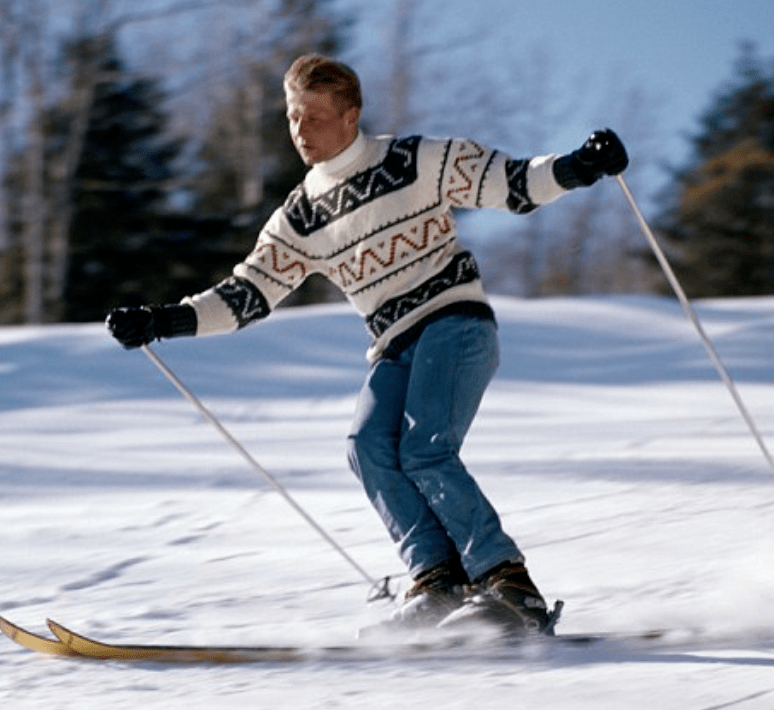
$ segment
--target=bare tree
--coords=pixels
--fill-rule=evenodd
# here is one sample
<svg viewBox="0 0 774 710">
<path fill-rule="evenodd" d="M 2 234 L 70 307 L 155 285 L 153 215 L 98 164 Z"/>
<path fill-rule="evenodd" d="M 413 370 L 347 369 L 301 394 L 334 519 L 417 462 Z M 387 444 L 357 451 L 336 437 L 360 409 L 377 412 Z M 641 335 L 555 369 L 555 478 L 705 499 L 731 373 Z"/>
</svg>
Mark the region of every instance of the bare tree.
<svg viewBox="0 0 774 710">
<path fill-rule="evenodd" d="M 58 319 L 66 283 L 76 174 L 82 153 L 96 88 L 100 83 L 115 80 L 115 75 L 106 75 L 97 62 L 104 44 L 123 29 L 228 5 L 239 11 L 259 7 L 259 0 L 174 0 L 148 11 L 136 11 L 115 0 L 74 0 L 70 5 L 72 22 L 68 25 L 69 37 L 60 34 L 57 23 L 59 8 L 43 0 L 0 0 L 0 67 L 2 71 L 0 94 L 0 256 L 8 270 L 15 240 L 21 241 L 23 280 L 23 303 L 17 315 L 3 316 L 34 323 Z M 68 116 L 63 143 L 52 155 L 47 155 L 43 118 L 54 104 Z M 22 203 L 17 237 L 11 230 L 9 210 L 15 199 L 7 192 L 10 176 L 13 172 L 23 180 L 23 188 L 15 190 Z M 91 38 L 89 50 L 70 53 L 62 66 L 50 48 L 65 45 L 74 37 Z M 248 137 L 243 143 L 241 154 L 252 170 L 259 164 L 260 143 Z M 260 111 L 260 90 L 249 91 L 248 122 Z M 260 178 L 246 185 L 246 199 L 260 200 Z M 165 74 L 180 68 L 170 66 Z"/>
<path fill-rule="evenodd" d="M 15 0 L 0 0 L 0 254 L 11 245 L 8 202 L 3 179 L 5 166 L 9 159 L 11 145 L 13 141 L 12 118 L 14 104 L 16 68 L 19 60 L 20 36 L 20 28 L 15 16 Z"/>
<path fill-rule="evenodd" d="M 409 102 L 414 84 L 413 59 L 411 55 L 412 32 L 417 5 L 411 0 L 398 0 L 394 3 L 392 36 L 389 51 L 389 68 L 387 102 L 388 109 L 386 127 L 390 133 L 397 133 L 411 123 Z"/>
<path fill-rule="evenodd" d="M 26 322 L 37 323 L 42 322 L 44 294 L 43 284 L 45 248 L 46 201 L 44 191 L 44 173 L 45 167 L 44 138 L 41 120 L 45 106 L 45 94 L 44 83 L 42 21 L 44 9 L 40 0 L 31 0 L 27 5 L 27 13 L 22 50 L 23 64 L 26 76 L 27 98 L 33 117 L 27 122 L 27 135 L 28 147 L 24 171 L 26 179 L 23 240 L 25 263 L 25 277 L 24 314 Z"/>
</svg>

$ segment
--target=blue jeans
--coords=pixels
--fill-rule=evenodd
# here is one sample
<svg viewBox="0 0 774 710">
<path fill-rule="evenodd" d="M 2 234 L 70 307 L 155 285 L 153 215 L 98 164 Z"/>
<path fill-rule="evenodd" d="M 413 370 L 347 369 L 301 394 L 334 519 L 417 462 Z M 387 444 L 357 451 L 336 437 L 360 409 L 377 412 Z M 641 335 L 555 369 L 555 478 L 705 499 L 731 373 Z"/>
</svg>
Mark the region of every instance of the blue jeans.
<svg viewBox="0 0 774 710">
<path fill-rule="evenodd" d="M 471 581 L 504 561 L 523 559 L 518 547 L 502 530 L 499 517 L 459 458 L 460 448 L 499 361 L 496 327 L 494 322 L 464 315 L 449 315 L 426 326 L 419 338 L 395 359 L 382 359 L 373 364 L 360 395 L 349 443 L 349 461 L 413 577 L 443 562 L 461 562 Z"/>
</svg>

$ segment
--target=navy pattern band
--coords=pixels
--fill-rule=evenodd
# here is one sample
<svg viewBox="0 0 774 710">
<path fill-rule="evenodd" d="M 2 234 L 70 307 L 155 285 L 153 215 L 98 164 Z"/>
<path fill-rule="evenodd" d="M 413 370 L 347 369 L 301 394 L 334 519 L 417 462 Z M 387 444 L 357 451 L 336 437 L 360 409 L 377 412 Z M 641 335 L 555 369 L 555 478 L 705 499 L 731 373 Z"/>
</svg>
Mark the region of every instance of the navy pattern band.
<svg viewBox="0 0 774 710">
<path fill-rule="evenodd" d="M 516 213 L 525 214 L 530 212 L 537 208 L 537 205 L 533 203 L 529 196 L 527 185 L 527 173 L 529 166 L 529 160 L 515 160 L 509 159 L 506 163 L 506 174 L 509 187 L 509 194 L 507 200 L 507 205 L 510 210 Z"/>
<path fill-rule="evenodd" d="M 293 190 L 286 201 L 283 209 L 288 220 L 295 231 L 302 236 L 307 236 L 364 205 L 384 195 L 398 190 L 417 181 L 417 155 L 420 137 L 412 136 L 393 140 L 388 149 L 384 160 L 348 179 L 328 192 L 314 198 L 309 197 L 303 183 Z"/>
<path fill-rule="evenodd" d="M 371 315 L 366 318 L 366 324 L 369 331 L 375 338 L 380 337 L 389 327 L 412 311 L 424 305 L 443 292 L 455 286 L 470 283 L 481 277 L 474 256 L 468 251 L 457 254 L 447 266 L 440 272 L 410 291 L 387 301 Z"/>
<path fill-rule="evenodd" d="M 235 276 L 231 276 L 216 286 L 215 290 L 233 313 L 237 321 L 239 329 L 252 322 L 266 317 L 270 314 L 271 310 L 266 299 L 258 288 L 249 280 Z"/>
</svg>

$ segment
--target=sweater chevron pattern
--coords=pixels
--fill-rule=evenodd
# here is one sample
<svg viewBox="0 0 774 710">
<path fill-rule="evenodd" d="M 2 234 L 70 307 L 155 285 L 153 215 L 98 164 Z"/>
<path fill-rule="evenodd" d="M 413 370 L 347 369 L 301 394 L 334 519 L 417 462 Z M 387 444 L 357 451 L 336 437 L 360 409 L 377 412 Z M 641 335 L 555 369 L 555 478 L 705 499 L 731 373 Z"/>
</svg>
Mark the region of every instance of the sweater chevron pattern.
<svg viewBox="0 0 774 710">
<path fill-rule="evenodd" d="M 369 360 L 377 360 L 391 340 L 439 309 L 460 302 L 487 303 L 474 257 L 459 247 L 453 213 L 454 209 L 493 208 L 525 214 L 565 193 L 552 176 L 553 155 L 518 161 L 468 139 L 370 137 L 360 133 L 354 143 L 334 159 L 314 166 L 262 229 L 252 252 L 234 268 L 232 276 L 207 291 L 183 300 L 196 308 L 199 334 L 221 333 L 240 328 L 267 315 L 311 273 L 322 273 L 343 291 L 363 318 L 374 340 L 368 354 Z"/>
</svg>

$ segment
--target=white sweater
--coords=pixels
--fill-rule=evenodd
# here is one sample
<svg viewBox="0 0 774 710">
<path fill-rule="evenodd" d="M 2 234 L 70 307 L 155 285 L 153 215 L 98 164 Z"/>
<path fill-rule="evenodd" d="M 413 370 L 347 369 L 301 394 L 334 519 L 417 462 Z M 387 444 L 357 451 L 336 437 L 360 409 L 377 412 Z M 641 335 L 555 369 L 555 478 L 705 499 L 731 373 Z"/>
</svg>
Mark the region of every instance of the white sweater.
<svg viewBox="0 0 774 710">
<path fill-rule="evenodd" d="M 182 300 L 196 308 L 198 335 L 229 332 L 266 316 L 311 273 L 323 274 L 342 290 L 363 317 L 374 340 L 368 352 L 369 361 L 377 360 L 392 339 L 435 311 L 458 302 L 486 302 L 474 257 L 459 248 L 452 209 L 486 207 L 526 213 L 566 192 L 554 179 L 552 168 L 556 154 L 520 161 L 466 139 L 370 137 L 360 133 L 352 145 L 330 161 L 316 164 L 260 231 L 255 248 L 233 271 L 233 275 L 208 291 Z"/>
</svg>

